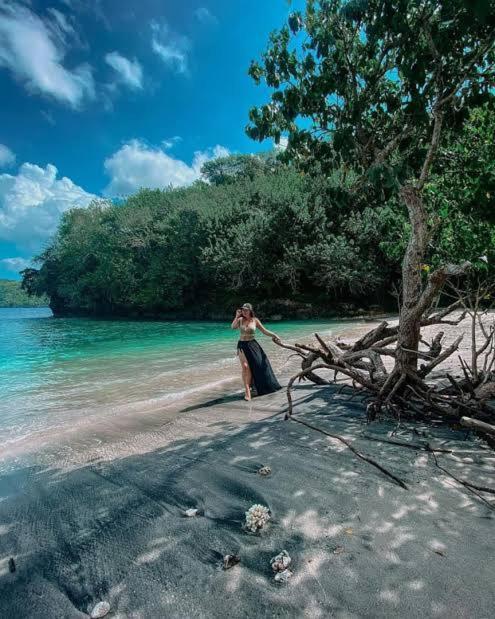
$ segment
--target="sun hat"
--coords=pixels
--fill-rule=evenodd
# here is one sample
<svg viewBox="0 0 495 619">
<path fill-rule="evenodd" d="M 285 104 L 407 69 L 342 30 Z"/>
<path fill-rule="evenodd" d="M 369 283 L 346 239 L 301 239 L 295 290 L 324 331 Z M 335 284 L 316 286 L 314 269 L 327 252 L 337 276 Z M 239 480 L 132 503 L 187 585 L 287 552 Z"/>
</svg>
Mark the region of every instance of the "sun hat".
<svg viewBox="0 0 495 619">
<path fill-rule="evenodd" d="M 253 307 L 250 303 L 246 303 L 242 305 L 242 309 L 244 309 L 248 310 L 253 311 Z"/>
</svg>

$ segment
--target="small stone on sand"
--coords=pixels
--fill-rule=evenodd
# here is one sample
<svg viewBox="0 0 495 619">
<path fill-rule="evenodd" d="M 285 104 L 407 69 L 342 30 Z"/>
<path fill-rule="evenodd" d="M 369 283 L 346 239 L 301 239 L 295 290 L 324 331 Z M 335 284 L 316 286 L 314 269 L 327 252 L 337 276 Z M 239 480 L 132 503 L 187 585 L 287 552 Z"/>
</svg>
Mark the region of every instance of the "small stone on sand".
<svg viewBox="0 0 495 619">
<path fill-rule="evenodd" d="M 190 508 L 184 511 L 184 516 L 189 517 L 194 517 L 198 515 L 199 511 L 199 510 L 194 508 Z"/>
<path fill-rule="evenodd" d="M 105 601 L 101 601 L 103 602 L 98 602 L 93 609 L 90 615 L 91 619 L 97 619 L 101 618 L 105 616 L 109 613 L 110 609 L 110 604 Z"/>
<path fill-rule="evenodd" d="M 293 573 L 290 569 L 286 569 L 285 571 L 279 572 L 275 574 L 274 580 L 281 583 L 286 582 L 290 579 L 293 574 Z"/>
<path fill-rule="evenodd" d="M 13 557 L 11 557 L 8 562 L 9 571 L 10 573 L 14 573 L 16 571 L 16 567 L 15 562 Z"/>
<path fill-rule="evenodd" d="M 284 550 L 270 560 L 273 571 L 278 572 L 284 572 L 288 568 L 292 561 L 291 557 L 289 555 L 286 550 Z"/>
<path fill-rule="evenodd" d="M 228 554 L 224 556 L 223 561 L 223 568 L 226 570 L 231 568 L 238 564 L 241 560 L 239 555 L 232 555 Z"/>
<path fill-rule="evenodd" d="M 268 466 L 263 466 L 257 471 L 260 476 L 267 476 L 271 475 L 271 468 Z"/>
</svg>

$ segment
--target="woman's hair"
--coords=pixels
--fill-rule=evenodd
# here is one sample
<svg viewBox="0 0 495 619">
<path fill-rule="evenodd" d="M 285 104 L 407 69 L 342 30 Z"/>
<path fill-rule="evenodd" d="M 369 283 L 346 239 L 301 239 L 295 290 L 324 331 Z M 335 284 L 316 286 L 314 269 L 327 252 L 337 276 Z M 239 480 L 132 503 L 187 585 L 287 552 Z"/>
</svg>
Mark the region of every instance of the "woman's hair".
<svg viewBox="0 0 495 619">
<path fill-rule="evenodd" d="M 252 305 L 249 303 L 245 303 L 241 308 L 242 310 L 246 310 L 250 312 L 250 317 L 254 319 L 255 315 Z"/>
</svg>

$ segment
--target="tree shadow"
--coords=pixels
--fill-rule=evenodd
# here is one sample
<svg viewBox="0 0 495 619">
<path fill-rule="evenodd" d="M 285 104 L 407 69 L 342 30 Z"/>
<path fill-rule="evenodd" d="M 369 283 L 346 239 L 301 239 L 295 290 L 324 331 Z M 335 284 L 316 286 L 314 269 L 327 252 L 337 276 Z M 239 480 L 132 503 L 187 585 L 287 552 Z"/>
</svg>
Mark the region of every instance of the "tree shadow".
<svg viewBox="0 0 495 619">
<path fill-rule="evenodd" d="M 365 441 L 363 407 L 331 389 L 295 389 L 304 420 L 352 438 L 357 447 L 385 463 L 408 482 L 410 490 L 406 491 L 362 461 L 341 444 L 295 423 L 281 421 L 280 412 L 240 427 L 232 422 L 211 421 L 216 433 L 172 441 L 170 445 L 148 453 L 106 461 L 95 461 L 73 471 L 28 466 L 0 477 L 0 616 L 33 617 L 83 617 L 98 600 L 109 599 L 113 611 L 122 617 L 143 617 L 290 616 L 433 616 L 446 617 L 488 617 L 495 604 L 492 577 L 495 548 L 492 511 L 440 472 L 427 453 L 376 441 Z M 469 473 L 487 481 L 493 465 L 487 452 L 460 439 L 455 444 L 458 455 L 448 458 L 458 475 Z M 259 534 L 250 534 L 242 529 L 246 510 L 257 502 L 269 507 L 273 519 Z M 293 558 L 294 575 L 286 586 L 274 583 L 269 559 L 284 548 Z M 241 563 L 227 572 L 220 567 L 224 553 L 241 555 Z M 266 478 L 256 474 L 261 465 L 270 465 L 273 474 Z M 200 516 L 188 518 L 182 513 L 189 507 L 200 508 Z M 16 558 L 17 571 L 12 574 L 6 569 L 9 556 Z M 393 426 L 376 425 L 373 432 L 386 436 Z"/>
</svg>

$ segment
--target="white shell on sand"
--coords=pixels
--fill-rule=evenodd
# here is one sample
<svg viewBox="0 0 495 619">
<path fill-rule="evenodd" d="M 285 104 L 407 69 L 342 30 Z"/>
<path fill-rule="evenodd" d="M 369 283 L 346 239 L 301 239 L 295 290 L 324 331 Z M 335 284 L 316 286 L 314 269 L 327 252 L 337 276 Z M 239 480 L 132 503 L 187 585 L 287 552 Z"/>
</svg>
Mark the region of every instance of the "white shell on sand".
<svg viewBox="0 0 495 619">
<path fill-rule="evenodd" d="M 267 476 L 271 475 L 271 468 L 268 466 L 263 466 L 257 471 L 260 476 Z"/>
<path fill-rule="evenodd" d="M 229 569 L 236 565 L 240 562 L 240 556 L 238 555 L 232 555 L 228 554 L 224 556 L 223 561 L 223 568 L 225 569 Z"/>
<path fill-rule="evenodd" d="M 245 513 L 246 519 L 245 526 L 248 531 L 255 532 L 262 528 L 269 521 L 270 517 L 270 513 L 269 509 L 265 506 L 259 504 L 255 504 Z"/>
<path fill-rule="evenodd" d="M 293 573 L 290 569 L 286 569 L 285 571 L 279 572 L 275 574 L 274 580 L 278 582 L 286 582 L 292 577 Z"/>
<path fill-rule="evenodd" d="M 190 508 L 184 511 L 184 516 L 189 517 L 194 517 L 198 515 L 199 510 L 194 508 Z"/>
<path fill-rule="evenodd" d="M 270 560 L 273 571 L 278 572 L 284 572 L 291 564 L 292 560 L 287 551 L 284 550 Z"/>
<path fill-rule="evenodd" d="M 106 616 L 110 611 L 110 605 L 107 601 L 97 602 L 90 614 L 91 619 L 98 619 Z"/>
</svg>

